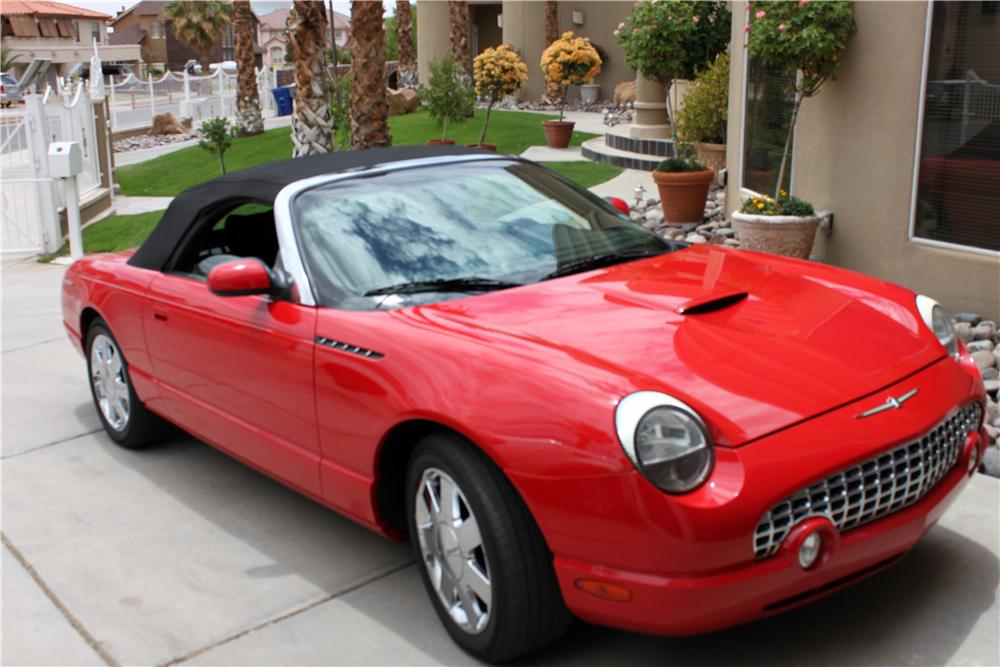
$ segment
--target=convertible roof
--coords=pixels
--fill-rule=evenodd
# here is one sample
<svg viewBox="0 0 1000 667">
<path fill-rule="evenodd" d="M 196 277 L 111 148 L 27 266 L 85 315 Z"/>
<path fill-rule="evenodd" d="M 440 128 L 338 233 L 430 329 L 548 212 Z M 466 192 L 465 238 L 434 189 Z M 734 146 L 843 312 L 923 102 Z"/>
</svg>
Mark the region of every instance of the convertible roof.
<svg viewBox="0 0 1000 667">
<path fill-rule="evenodd" d="M 185 190 L 174 199 L 153 231 L 129 261 L 130 265 L 157 270 L 164 269 L 174 250 L 196 222 L 205 215 L 220 207 L 230 208 L 231 203 L 241 201 L 253 201 L 272 205 L 279 192 L 289 184 L 312 177 L 374 167 L 395 162 L 438 157 L 485 154 L 485 150 L 441 145 L 427 145 L 340 152 L 275 161 L 227 174 Z"/>
</svg>

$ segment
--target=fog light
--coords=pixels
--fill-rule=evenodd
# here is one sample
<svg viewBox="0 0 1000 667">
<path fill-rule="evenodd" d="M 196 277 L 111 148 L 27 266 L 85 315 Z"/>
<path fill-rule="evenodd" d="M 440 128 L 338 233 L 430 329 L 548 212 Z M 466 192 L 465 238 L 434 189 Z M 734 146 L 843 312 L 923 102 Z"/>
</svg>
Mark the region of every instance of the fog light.
<svg viewBox="0 0 1000 667">
<path fill-rule="evenodd" d="M 800 566 L 804 569 L 808 569 L 813 566 L 821 553 L 822 543 L 822 536 L 817 532 L 813 532 L 804 539 L 798 553 L 798 561 Z"/>
</svg>

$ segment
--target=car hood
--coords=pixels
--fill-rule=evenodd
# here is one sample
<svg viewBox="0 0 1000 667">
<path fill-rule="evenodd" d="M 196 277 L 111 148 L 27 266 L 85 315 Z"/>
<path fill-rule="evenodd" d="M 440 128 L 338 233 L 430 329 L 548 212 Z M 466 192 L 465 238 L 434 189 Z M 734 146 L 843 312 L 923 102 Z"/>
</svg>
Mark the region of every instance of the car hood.
<svg viewBox="0 0 1000 667">
<path fill-rule="evenodd" d="M 489 344 L 489 333 L 533 342 L 546 350 L 545 363 L 589 364 L 605 372 L 614 368 L 623 395 L 636 390 L 663 390 L 687 402 L 706 418 L 717 444 L 736 446 L 860 398 L 896 382 L 945 356 L 945 351 L 919 319 L 912 292 L 888 283 L 825 265 L 712 246 L 697 246 L 661 256 L 526 286 L 429 306 L 455 326 L 475 330 L 475 336 Z"/>
</svg>

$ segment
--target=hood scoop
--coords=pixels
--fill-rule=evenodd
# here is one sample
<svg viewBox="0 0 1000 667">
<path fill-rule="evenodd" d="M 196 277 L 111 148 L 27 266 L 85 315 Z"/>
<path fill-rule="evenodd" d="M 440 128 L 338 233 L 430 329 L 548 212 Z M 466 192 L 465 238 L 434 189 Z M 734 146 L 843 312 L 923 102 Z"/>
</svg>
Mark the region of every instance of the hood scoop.
<svg viewBox="0 0 1000 667">
<path fill-rule="evenodd" d="M 722 309 L 739 302 L 748 297 L 748 293 L 744 291 L 727 291 L 725 292 L 718 292 L 694 298 L 684 303 L 677 307 L 677 312 L 684 315 L 694 315 L 703 314 L 716 311 Z"/>
</svg>

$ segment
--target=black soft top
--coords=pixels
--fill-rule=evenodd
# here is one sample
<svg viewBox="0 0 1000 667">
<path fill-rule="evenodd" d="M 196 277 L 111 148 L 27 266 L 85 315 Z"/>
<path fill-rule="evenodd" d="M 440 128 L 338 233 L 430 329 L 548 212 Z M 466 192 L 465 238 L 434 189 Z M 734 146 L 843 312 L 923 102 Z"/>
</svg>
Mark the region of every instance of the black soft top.
<svg viewBox="0 0 1000 667">
<path fill-rule="evenodd" d="M 289 184 L 312 177 L 358 169 L 364 169 L 399 161 L 448 156 L 490 154 L 486 150 L 442 145 L 398 147 L 342 152 L 274 161 L 227 174 L 185 190 L 173 200 L 157 225 L 129 261 L 130 265 L 156 270 L 163 270 L 177 246 L 197 221 L 220 210 L 228 210 L 244 202 L 255 202 L 273 206 L 274 201 L 280 191 Z"/>
</svg>

